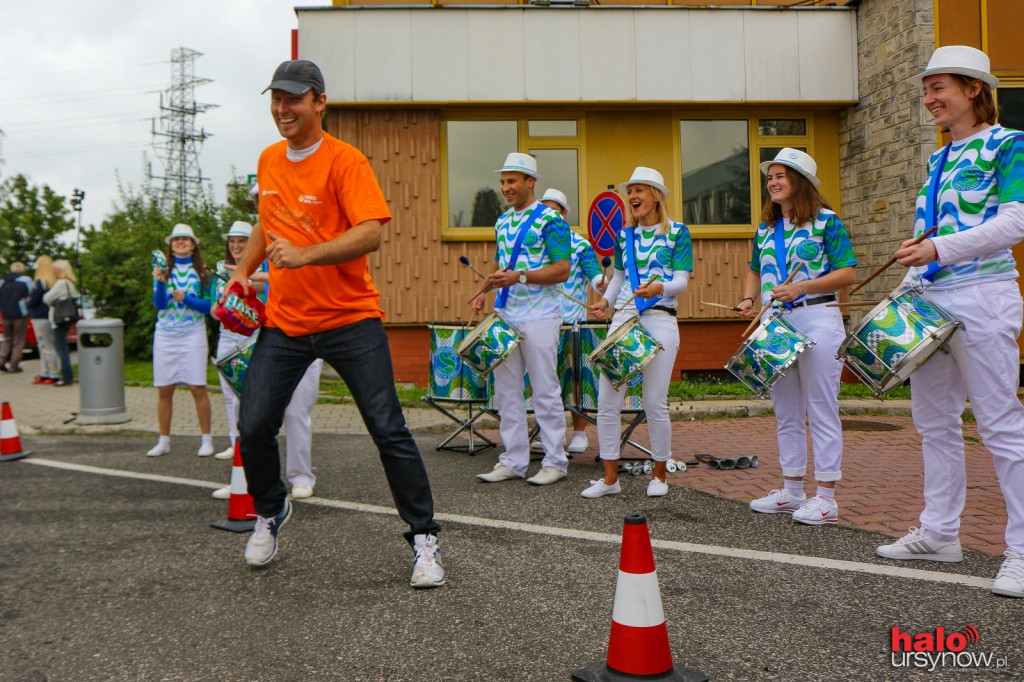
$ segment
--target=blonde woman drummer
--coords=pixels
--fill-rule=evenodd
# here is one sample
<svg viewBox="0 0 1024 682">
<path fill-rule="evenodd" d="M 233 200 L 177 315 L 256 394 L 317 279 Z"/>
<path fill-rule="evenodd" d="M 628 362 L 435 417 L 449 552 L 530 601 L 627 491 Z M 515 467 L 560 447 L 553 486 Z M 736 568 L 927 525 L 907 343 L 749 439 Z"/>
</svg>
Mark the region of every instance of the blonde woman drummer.
<svg viewBox="0 0 1024 682">
<path fill-rule="evenodd" d="M 931 284 L 926 296 L 965 325 L 948 340 L 948 352 L 936 352 L 911 376 L 912 412 L 915 425 L 922 437 L 924 506 L 919 525 L 895 543 L 878 547 L 877 554 L 886 558 L 951 562 L 963 561 L 958 532 L 966 495 L 965 453 L 960 416 L 969 397 L 982 441 L 991 454 L 1006 506 L 1005 559 L 991 587 L 993 594 L 1024 598 L 1024 408 L 1017 396 L 1019 367 L 1017 339 L 1022 327 L 1022 307 L 1016 265 L 1009 249 L 1024 237 L 1024 134 L 999 126 L 992 90 L 1000 84 L 990 71 L 989 57 L 967 45 L 936 48 L 924 72 L 911 79 L 913 85 L 923 89 L 924 105 L 933 115 L 935 124 L 950 131 L 950 146 L 935 152 L 929 162 L 929 180 L 918 194 L 914 233 L 920 235 L 936 224 L 938 235 L 915 245 L 906 241 L 896 255 L 901 265 L 911 267 L 906 281 Z"/>
<path fill-rule="evenodd" d="M 850 285 L 855 279 L 856 260 L 846 228 L 819 191 L 816 162 L 804 152 L 784 147 L 773 160 L 759 165 L 765 175 L 768 196 L 754 240 L 752 260 L 744 287 L 744 298 L 738 305 L 741 317 L 752 318 L 763 305 L 771 302 L 786 321 L 816 343 L 805 350 L 791 369 L 773 385 L 772 401 L 777 423 L 777 435 L 783 487 L 749 503 L 755 513 L 791 513 L 795 521 L 809 525 L 835 524 L 838 519 L 838 507 L 834 498 L 835 482 L 840 480 L 843 443 L 837 403 L 842 364 L 835 356 L 846 335 L 839 308 L 823 305 L 836 300 L 836 290 Z M 809 424 L 814 456 L 814 476 L 818 483 L 815 496 L 807 500 L 803 482 L 807 467 L 807 439 L 805 421 Z M 791 273 L 802 265 L 790 284 L 783 284 Z"/>
<path fill-rule="evenodd" d="M 669 192 L 660 173 L 652 168 L 637 167 L 628 181 L 620 185 L 620 191 L 627 196 L 631 223 L 620 231 L 615 246 L 613 275 L 601 300 L 590 308 L 597 318 L 605 318 L 614 301 L 616 308 L 609 329 L 609 334 L 638 314 L 641 326 L 662 345 L 662 350 L 644 367 L 642 385 L 643 402 L 655 468 L 645 494 L 651 497 L 667 495 L 666 465 L 671 456 L 671 427 L 667 405 L 667 393 L 680 342 L 677 318 L 677 297 L 685 291 L 693 265 L 691 238 L 687 226 L 669 219 L 665 204 Z M 594 481 L 581 493 L 583 497 L 592 498 L 619 493 L 618 462 L 620 455 L 621 406 L 628 388 L 625 384 L 616 389 L 602 372 L 599 382 L 597 425 L 600 455 L 604 465 L 604 478 Z"/>
</svg>

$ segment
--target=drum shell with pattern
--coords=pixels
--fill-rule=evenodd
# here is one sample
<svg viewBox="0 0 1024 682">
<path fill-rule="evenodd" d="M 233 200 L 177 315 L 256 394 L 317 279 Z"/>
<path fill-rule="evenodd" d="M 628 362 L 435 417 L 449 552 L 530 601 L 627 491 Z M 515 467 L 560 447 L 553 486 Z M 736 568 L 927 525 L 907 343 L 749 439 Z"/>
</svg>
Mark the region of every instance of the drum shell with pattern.
<svg viewBox="0 0 1024 682">
<path fill-rule="evenodd" d="M 575 351 L 574 325 L 561 325 L 557 353 L 556 370 L 560 383 L 561 395 L 564 407 L 568 407 L 575 404 L 575 384 L 573 364 L 573 359 Z M 533 413 L 532 399 L 532 390 L 529 373 L 524 370 L 524 395 L 527 411 Z M 486 381 L 487 407 L 491 409 L 498 409 L 494 397 L 495 387 L 493 376 L 488 376 Z"/>
<path fill-rule="evenodd" d="M 836 358 L 843 360 L 878 396 L 901 384 L 943 344 L 962 325 L 957 319 L 927 298 L 920 287 L 903 283 L 864 317 L 840 347 Z"/>
<path fill-rule="evenodd" d="M 509 352 L 517 346 L 523 335 L 515 326 L 505 320 L 496 312 L 492 312 L 468 334 L 456 348 L 456 353 L 472 368 L 484 376 L 488 375 L 505 360 Z"/>
<path fill-rule="evenodd" d="M 466 325 L 457 323 L 432 323 L 428 326 L 431 332 L 430 359 L 430 382 L 428 388 L 428 396 L 434 400 L 463 403 L 482 402 L 486 400 L 486 379 L 462 360 L 455 350 L 469 334 L 470 330 Z"/>
<path fill-rule="evenodd" d="M 795 364 L 806 348 L 815 343 L 788 322 L 778 313 L 774 313 L 757 328 L 743 343 L 725 367 L 732 374 L 749 388 L 759 397 L 763 399 L 770 395 L 772 385 L 779 380 L 790 367 Z"/>
<path fill-rule="evenodd" d="M 641 325 L 638 317 L 632 317 L 614 330 L 610 331 L 607 337 L 587 358 L 606 375 L 616 389 L 633 379 L 652 360 L 656 353 L 662 350 L 662 345 Z"/>
<path fill-rule="evenodd" d="M 600 369 L 591 362 L 589 356 L 606 340 L 610 322 L 583 322 L 578 325 L 577 337 L 579 362 L 576 373 L 577 391 L 577 399 L 575 406 L 583 412 L 596 412 L 598 408 L 598 393 Z M 642 389 L 643 372 L 639 372 L 627 382 L 628 388 L 623 401 L 622 412 L 643 412 Z"/>
<path fill-rule="evenodd" d="M 259 330 L 257 330 L 243 342 L 217 358 L 211 358 L 211 362 L 215 365 L 218 371 L 225 379 L 229 387 L 236 396 L 240 397 L 246 373 L 253 349 L 259 334 Z"/>
</svg>

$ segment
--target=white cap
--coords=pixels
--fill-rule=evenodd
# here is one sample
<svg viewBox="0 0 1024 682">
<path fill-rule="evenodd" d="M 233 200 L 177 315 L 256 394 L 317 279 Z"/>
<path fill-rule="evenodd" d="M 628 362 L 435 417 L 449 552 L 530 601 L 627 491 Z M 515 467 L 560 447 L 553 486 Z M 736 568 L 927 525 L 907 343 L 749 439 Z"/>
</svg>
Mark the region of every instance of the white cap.
<svg viewBox="0 0 1024 682">
<path fill-rule="evenodd" d="M 772 165 L 779 164 L 787 166 L 796 170 L 809 180 L 816 189 L 820 186 L 820 181 L 816 176 L 817 165 L 813 158 L 804 152 L 791 148 L 782 148 L 773 160 L 762 162 L 759 166 L 760 170 L 763 174 L 767 175 L 769 169 Z"/>
<path fill-rule="evenodd" d="M 173 226 L 170 236 L 165 238 L 165 243 L 169 244 L 174 238 L 183 237 L 190 238 L 197 245 L 199 244 L 199 240 L 195 235 L 192 227 L 186 224 L 180 223 Z"/>
<path fill-rule="evenodd" d="M 541 202 L 548 201 L 554 201 L 564 208 L 567 213 L 571 210 L 566 195 L 562 192 L 553 188 L 549 188 L 544 193 L 541 199 Z"/>
<path fill-rule="evenodd" d="M 243 221 L 235 221 L 224 236 L 225 240 L 230 237 L 239 237 L 250 238 L 252 233 L 253 227 L 250 223 Z"/>
<path fill-rule="evenodd" d="M 940 74 L 958 74 L 981 80 L 992 88 L 997 88 L 999 84 L 998 79 L 990 73 L 990 61 L 988 56 L 982 51 L 972 47 L 961 45 L 938 47 L 932 54 L 925 71 L 908 79 L 911 84 L 922 88 L 924 77 Z"/>
<path fill-rule="evenodd" d="M 535 178 L 540 178 L 537 168 L 536 159 L 528 154 L 515 152 L 508 154 L 503 167 L 494 172 L 520 172 Z"/>
<path fill-rule="evenodd" d="M 635 168 L 629 180 L 619 185 L 620 192 L 624 194 L 628 194 L 628 186 L 636 184 L 642 184 L 657 188 L 665 197 L 669 197 L 669 191 L 665 185 L 663 177 L 658 171 L 647 167 L 640 166 Z"/>
</svg>

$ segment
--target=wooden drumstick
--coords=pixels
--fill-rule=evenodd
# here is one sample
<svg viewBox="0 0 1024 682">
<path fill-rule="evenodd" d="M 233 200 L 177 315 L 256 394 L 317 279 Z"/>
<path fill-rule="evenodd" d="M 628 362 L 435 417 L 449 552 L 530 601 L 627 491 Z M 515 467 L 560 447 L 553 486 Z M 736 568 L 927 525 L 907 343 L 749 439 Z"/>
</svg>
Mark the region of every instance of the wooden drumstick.
<svg viewBox="0 0 1024 682">
<path fill-rule="evenodd" d="M 843 303 L 836 302 L 824 304 L 827 307 L 837 307 L 841 308 L 846 307 L 871 306 L 878 305 L 881 301 L 859 301 L 855 302 L 841 302 Z"/>
<path fill-rule="evenodd" d="M 489 283 L 485 283 L 483 287 L 475 294 L 471 298 L 469 302 L 470 303 L 477 297 L 490 291 L 492 287 Z M 501 269 L 502 272 L 508 271 L 511 266 Z"/>
<path fill-rule="evenodd" d="M 589 308 L 589 304 L 578 299 L 570 295 L 558 288 L 555 289 L 562 295 L 577 304 L 585 308 Z"/>
<path fill-rule="evenodd" d="M 602 286 L 606 284 L 607 280 L 607 276 L 606 272 L 608 267 L 611 263 L 611 257 L 605 256 L 602 260 L 602 278 L 601 282 Z"/>
<path fill-rule="evenodd" d="M 635 291 L 632 296 L 621 306 L 616 310 L 613 309 L 613 314 L 622 310 L 626 307 L 636 298 L 637 294 Z M 656 274 L 645 284 L 641 286 L 649 286 L 662 278 L 660 274 Z"/>
<path fill-rule="evenodd" d="M 770 297 L 769 299 L 754 317 L 751 323 L 741 335 L 741 338 L 746 337 L 752 329 L 760 323 L 760 318 L 770 305 L 774 302 Z M 797 273 L 804 267 L 804 262 L 799 262 L 793 271 L 782 284 L 782 286 L 790 284 Z"/>
<path fill-rule="evenodd" d="M 714 303 L 710 302 L 700 301 L 700 305 L 705 305 L 713 307 L 725 309 L 733 311 L 738 311 L 741 309 L 736 306 L 730 306 L 722 304 Z"/>
<path fill-rule="evenodd" d="M 466 266 L 478 275 L 483 280 L 486 276 L 474 267 L 470 262 L 466 256 L 460 256 L 459 260 L 462 264 Z"/>
<path fill-rule="evenodd" d="M 893 256 L 869 276 L 859 284 L 849 291 L 851 295 L 862 288 L 873 279 L 889 267 L 897 262 L 897 258 Z M 920 243 L 937 231 L 938 226 L 934 226 L 919 237 L 912 240 L 907 246 L 912 246 Z"/>
</svg>

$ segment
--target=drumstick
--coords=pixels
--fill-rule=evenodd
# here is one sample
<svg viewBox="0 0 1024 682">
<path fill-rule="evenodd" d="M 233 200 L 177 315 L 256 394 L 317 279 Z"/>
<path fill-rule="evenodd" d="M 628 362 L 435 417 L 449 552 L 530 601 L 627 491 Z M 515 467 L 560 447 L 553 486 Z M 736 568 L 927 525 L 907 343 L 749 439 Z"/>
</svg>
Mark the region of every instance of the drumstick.
<svg viewBox="0 0 1024 682">
<path fill-rule="evenodd" d="M 474 267 L 470 262 L 466 256 L 460 256 L 459 261 L 464 265 L 471 269 L 474 272 L 482 279 L 486 277 L 486 276 Z"/>
<path fill-rule="evenodd" d="M 579 305 L 589 309 L 589 304 L 585 302 L 581 301 L 570 295 L 560 289 L 556 289 L 560 294 Z"/>
<path fill-rule="evenodd" d="M 725 309 L 733 311 L 738 311 L 741 309 L 738 307 L 715 303 L 710 302 L 700 301 L 701 304 L 713 307 Z"/>
<path fill-rule="evenodd" d="M 741 335 L 741 338 L 746 337 L 755 326 L 760 323 L 760 318 L 769 306 L 773 303 L 773 299 L 769 298 L 769 300 L 764 304 L 760 310 L 754 317 L 751 323 Z M 799 271 L 804 267 L 804 262 L 799 262 L 793 271 L 782 284 L 782 286 L 788 285 Z"/>
<path fill-rule="evenodd" d="M 602 278 L 601 282 L 602 286 L 607 282 L 607 277 L 606 272 L 607 268 L 611 263 L 611 257 L 605 256 L 602 260 Z"/>
<path fill-rule="evenodd" d="M 869 276 L 859 284 L 849 291 L 851 295 L 861 289 L 869 282 L 882 272 L 897 262 L 897 258 L 893 256 Z M 938 226 L 934 226 L 920 236 L 912 240 L 907 246 L 912 246 L 920 243 L 937 231 Z"/>
<path fill-rule="evenodd" d="M 873 306 L 880 303 L 880 301 L 859 301 L 855 302 L 848 302 L 838 303 L 834 302 L 825 304 L 827 308 L 828 307 L 841 307 Z"/>
<path fill-rule="evenodd" d="M 637 294 L 635 291 L 631 297 L 621 306 L 619 307 L 617 311 L 613 309 L 613 316 L 614 313 L 622 310 L 626 307 L 636 298 Z M 660 274 L 656 274 L 645 284 L 641 286 L 649 286 L 662 278 Z"/>
<path fill-rule="evenodd" d="M 470 299 L 470 303 L 478 296 L 486 293 L 492 289 L 489 283 L 485 283 L 483 287 Z M 508 271 L 511 266 L 507 266 L 501 270 L 503 272 Z"/>
</svg>

